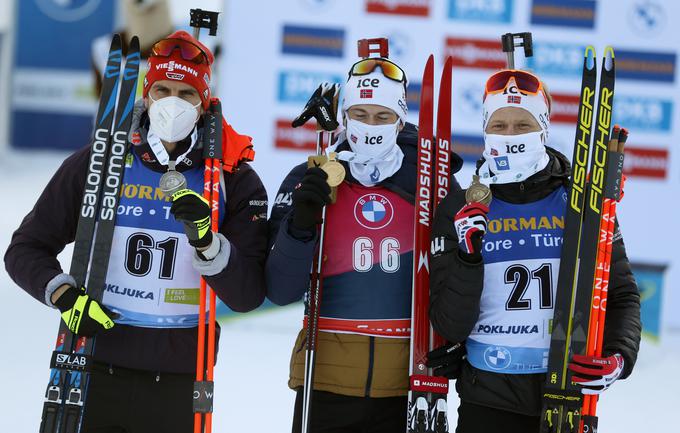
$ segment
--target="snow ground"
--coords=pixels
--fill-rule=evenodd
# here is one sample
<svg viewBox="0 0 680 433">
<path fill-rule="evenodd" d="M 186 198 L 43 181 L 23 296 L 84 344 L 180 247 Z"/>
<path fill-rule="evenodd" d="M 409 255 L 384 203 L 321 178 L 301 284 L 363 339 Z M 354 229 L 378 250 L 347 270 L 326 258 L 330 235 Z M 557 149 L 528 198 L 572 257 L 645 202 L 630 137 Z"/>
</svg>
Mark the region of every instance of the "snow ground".
<svg viewBox="0 0 680 433">
<path fill-rule="evenodd" d="M 258 313 L 251 313 L 223 322 L 220 357 L 216 370 L 214 432 L 290 432 L 294 395 L 287 387 L 288 365 L 291 346 L 301 323 L 302 311 L 299 305 Z M 58 315 L 37 302 L 18 288 L 7 275 L 3 268 L 0 272 L 0 336 L 4 347 L 0 353 L 0 370 L 3 374 L 4 392 L 0 393 L 0 433 L 33 433 L 38 431 L 44 390 L 48 377 L 48 367 L 58 322 Z M 614 385 L 603 397 L 600 404 L 600 433 L 634 432 L 675 433 L 680 431 L 675 415 L 680 403 L 677 392 L 680 387 L 680 330 L 667 331 L 659 344 L 644 340 L 635 372 L 630 379 Z M 12 233 L 39 195 L 43 187 L 66 155 L 62 153 L 7 153 L 0 155 L 0 190 L 3 194 L 0 221 L 0 250 L 4 254 Z M 454 392 L 450 397 L 452 411 L 449 421 L 455 426 L 455 408 L 457 399 Z M 65 269 L 71 253 L 68 247 L 61 256 Z"/>
</svg>

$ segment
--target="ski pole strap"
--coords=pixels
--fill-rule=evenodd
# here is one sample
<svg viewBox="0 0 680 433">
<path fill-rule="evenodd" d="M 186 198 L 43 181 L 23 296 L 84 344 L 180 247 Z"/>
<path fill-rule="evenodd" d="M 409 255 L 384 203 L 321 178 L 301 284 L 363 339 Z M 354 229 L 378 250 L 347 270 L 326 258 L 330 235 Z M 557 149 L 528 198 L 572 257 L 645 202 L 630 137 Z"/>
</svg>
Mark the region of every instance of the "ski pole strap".
<svg viewBox="0 0 680 433">
<path fill-rule="evenodd" d="M 194 381 L 193 400 L 193 413 L 212 413 L 213 409 L 214 383 L 213 381 Z"/>
</svg>

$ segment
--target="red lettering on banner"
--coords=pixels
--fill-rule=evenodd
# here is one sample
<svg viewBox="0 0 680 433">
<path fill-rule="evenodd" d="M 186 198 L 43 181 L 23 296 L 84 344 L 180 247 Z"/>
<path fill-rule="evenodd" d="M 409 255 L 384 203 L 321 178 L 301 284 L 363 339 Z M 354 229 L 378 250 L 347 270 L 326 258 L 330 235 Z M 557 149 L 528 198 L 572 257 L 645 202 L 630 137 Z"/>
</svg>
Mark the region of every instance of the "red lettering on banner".
<svg viewBox="0 0 680 433">
<path fill-rule="evenodd" d="M 452 56 L 452 61 L 454 66 L 477 68 L 498 69 L 502 69 L 506 68 L 506 55 L 503 53 L 500 40 L 487 40 L 447 37 L 445 43 L 444 56 Z"/>
<path fill-rule="evenodd" d="M 550 118 L 551 122 L 566 123 L 575 125 L 578 117 L 579 95 L 551 93 L 552 99 Z"/>
<path fill-rule="evenodd" d="M 283 119 L 277 119 L 275 127 L 275 148 L 292 149 L 310 151 L 316 150 L 316 127 L 315 122 L 309 122 L 302 126 L 297 128 L 291 127 L 291 120 Z"/>
<path fill-rule="evenodd" d="M 625 146 L 624 174 L 628 176 L 633 176 L 646 177 L 660 179 L 665 179 L 667 175 L 668 162 L 668 149 L 656 148 L 640 148 Z"/>
<path fill-rule="evenodd" d="M 371 13 L 377 13 L 401 15 L 420 16 L 425 17 L 429 16 L 430 4 L 430 0 L 366 0 L 366 12 Z"/>
</svg>

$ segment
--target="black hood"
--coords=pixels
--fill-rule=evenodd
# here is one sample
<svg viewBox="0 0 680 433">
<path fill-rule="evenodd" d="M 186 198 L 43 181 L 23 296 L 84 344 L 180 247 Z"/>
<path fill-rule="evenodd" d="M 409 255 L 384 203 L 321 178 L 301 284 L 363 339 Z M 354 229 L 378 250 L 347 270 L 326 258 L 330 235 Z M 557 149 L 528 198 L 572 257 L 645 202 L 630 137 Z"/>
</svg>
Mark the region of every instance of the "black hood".
<svg viewBox="0 0 680 433">
<path fill-rule="evenodd" d="M 561 186 L 568 187 L 568 182 L 571 172 L 570 164 L 565 156 L 553 148 L 546 146 L 546 149 L 549 156 L 549 162 L 545 168 L 521 182 L 517 182 L 505 184 L 491 184 L 491 190 L 493 196 L 510 203 L 528 203 L 540 200 L 550 194 L 557 188 Z M 484 159 L 480 158 L 477 162 L 477 170 L 483 164 Z"/>
<path fill-rule="evenodd" d="M 418 130 L 416 125 L 407 122 L 397 138 L 397 144 L 403 152 L 404 156 L 402 164 L 399 170 L 390 177 L 375 185 L 384 187 L 398 194 L 410 202 L 414 202 L 416 184 L 417 172 Z M 453 152 L 451 153 L 451 172 L 452 176 L 461 169 L 463 162 L 460 156 Z M 346 169 L 346 180 L 355 183 L 359 183 L 352 175 L 345 161 L 341 161 Z M 351 149 L 346 139 L 344 139 L 335 151 L 350 150 Z"/>
</svg>

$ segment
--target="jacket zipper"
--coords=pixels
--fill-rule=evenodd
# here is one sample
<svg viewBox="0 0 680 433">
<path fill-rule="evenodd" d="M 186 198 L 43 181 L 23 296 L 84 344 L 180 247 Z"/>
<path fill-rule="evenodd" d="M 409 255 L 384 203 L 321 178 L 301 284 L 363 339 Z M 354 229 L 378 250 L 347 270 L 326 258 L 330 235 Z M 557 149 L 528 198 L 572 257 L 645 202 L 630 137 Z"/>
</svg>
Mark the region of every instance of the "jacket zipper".
<svg viewBox="0 0 680 433">
<path fill-rule="evenodd" d="M 369 361 L 368 366 L 367 379 L 365 387 L 365 397 L 370 397 L 370 391 L 372 383 L 372 378 L 374 362 L 375 342 L 375 337 L 370 336 L 369 339 Z"/>
</svg>

